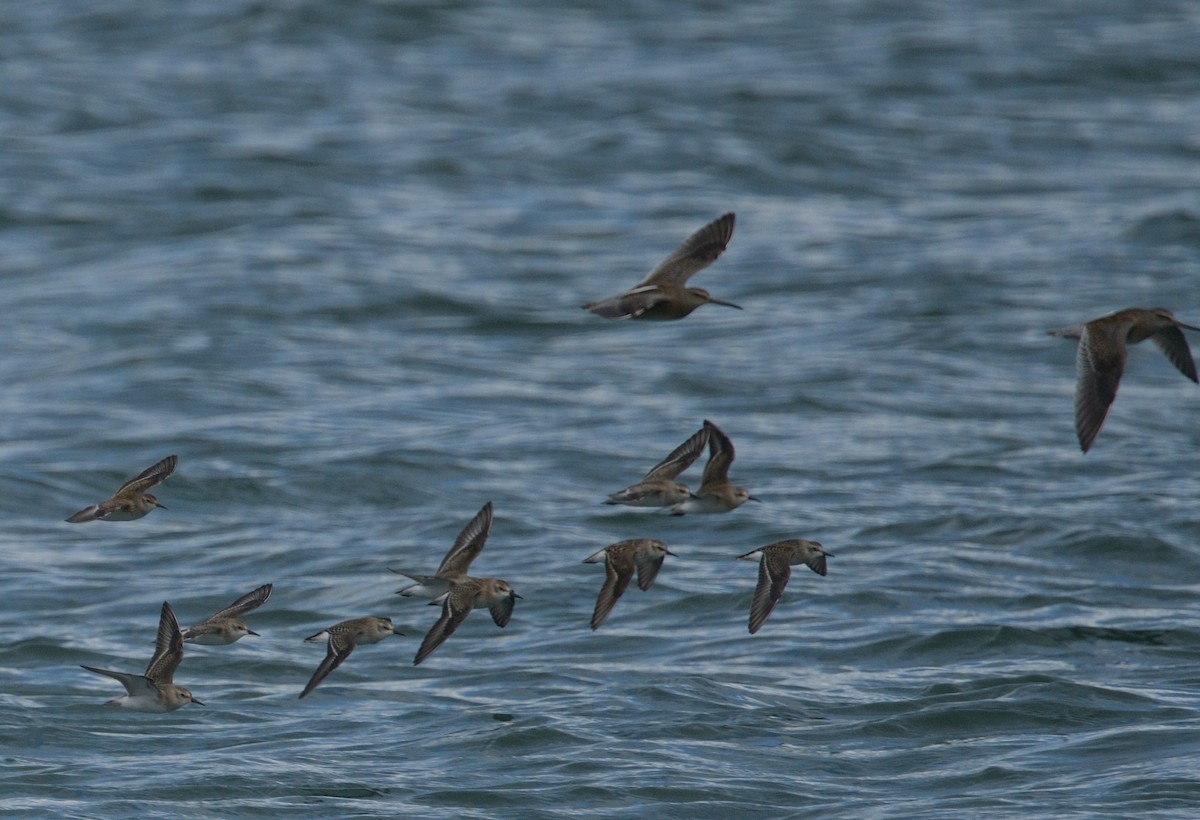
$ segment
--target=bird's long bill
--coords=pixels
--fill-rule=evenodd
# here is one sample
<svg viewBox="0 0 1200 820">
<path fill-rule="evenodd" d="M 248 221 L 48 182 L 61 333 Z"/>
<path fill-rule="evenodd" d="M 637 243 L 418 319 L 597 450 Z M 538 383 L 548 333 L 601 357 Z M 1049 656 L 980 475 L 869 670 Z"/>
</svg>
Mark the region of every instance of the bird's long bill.
<svg viewBox="0 0 1200 820">
<path fill-rule="evenodd" d="M 668 549 L 664 550 L 664 551 L 666 555 L 674 556 L 675 557 L 679 557 L 678 554 L 677 554 L 673 552 Z"/>
<path fill-rule="evenodd" d="M 154 506 L 160 509 L 166 509 L 168 508 L 164 505 L 156 501 Z"/>
<path fill-rule="evenodd" d="M 725 306 L 733 308 L 740 310 L 744 310 L 741 306 L 734 303 L 713 298 L 710 298 L 710 303 L 713 304 Z"/>
<path fill-rule="evenodd" d="M 205 704 L 197 699 L 196 700 L 193 696 L 190 702 L 195 705 L 202 706 L 206 705 Z"/>
<path fill-rule="evenodd" d="M 260 633 L 248 629 L 247 631 L 247 635 L 252 636 L 256 636 L 261 637 Z"/>
<path fill-rule="evenodd" d="M 762 503 L 762 500 L 759 498 L 751 495 L 747 495 L 747 500 Z"/>
<path fill-rule="evenodd" d="M 1184 328 L 1195 331 L 1200 332 L 1200 327 L 1195 326 L 1181 322 L 1176 321 L 1179 327 Z"/>
</svg>

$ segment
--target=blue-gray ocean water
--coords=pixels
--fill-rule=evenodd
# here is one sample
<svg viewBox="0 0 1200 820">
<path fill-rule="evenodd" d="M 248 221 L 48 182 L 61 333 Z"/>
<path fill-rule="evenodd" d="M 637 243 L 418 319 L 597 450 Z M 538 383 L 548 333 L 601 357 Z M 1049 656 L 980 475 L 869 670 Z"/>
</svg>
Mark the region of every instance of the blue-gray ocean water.
<svg viewBox="0 0 1200 820">
<path fill-rule="evenodd" d="M 1194 2 L 688 2 L 588 3 L 71 0 L 0 8 L 0 484 L 5 518 L 0 543 L 0 814 L 15 817 L 970 817 L 1188 816 L 1200 809 L 1200 391 L 1148 343 L 1133 348 L 1120 394 L 1092 452 L 1080 453 L 1073 427 L 1074 345 L 1045 331 L 1130 306 L 1163 306 L 1200 323 L 1200 15 Z M 163 599 L 193 623 L 266 581 L 275 597 L 247 619 L 260 636 L 226 647 L 190 647 L 176 678 L 207 704 L 157 716 L 102 708 L 121 688 L 78 664 L 142 671 Z M 506 577 L 524 597 L 506 630 L 478 611 L 421 667 L 411 659 L 438 610 L 399 595 L 391 567 L 432 571 L 464 523 L 489 499 L 497 514 L 474 574 Z M 725 429 L 738 449 L 731 477 L 763 500 L 724 515 L 679 517 L 603 504 L 708 420 Z M 691 282 L 745 309 L 705 306 L 680 323 L 610 322 L 579 307 L 633 285 L 694 230 L 728 210 L 739 220 L 727 253 Z M 630 537 L 662 538 L 675 551 L 649 592 L 631 587 L 599 632 L 587 626 L 604 571 L 581 560 L 604 545 Z M 817 539 L 835 556 L 824 579 L 800 566 L 761 633 L 746 632 L 757 567 L 735 556 L 786 536 Z M 69 525 L 63 519 L 171 452 L 180 468 L 157 492 L 166 507 L 137 522 Z M 391 615 L 405 635 L 358 649 L 312 696 L 296 699 L 325 650 L 302 639 L 332 623 L 363 614 Z"/>
</svg>

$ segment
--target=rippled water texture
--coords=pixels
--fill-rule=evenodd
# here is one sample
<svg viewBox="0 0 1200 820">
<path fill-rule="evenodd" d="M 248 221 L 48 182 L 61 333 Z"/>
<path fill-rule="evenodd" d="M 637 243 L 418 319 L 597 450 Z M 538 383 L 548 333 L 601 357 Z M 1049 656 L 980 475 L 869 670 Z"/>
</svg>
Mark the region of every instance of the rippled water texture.
<svg viewBox="0 0 1200 820">
<path fill-rule="evenodd" d="M 6 517 L 0 544 L 0 814 L 16 817 L 330 816 L 889 817 L 1188 815 L 1200 806 L 1200 617 L 1197 613 L 1200 392 L 1148 343 L 1133 347 L 1121 392 L 1092 452 L 1080 454 L 1073 429 L 1074 347 L 1044 331 L 1131 306 L 1162 307 L 1200 323 L 1200 16 L 1194 3 L 836 2 L 542 4 L 200 1 L 11 3 L 0 9 L 0 482 Z M 207 705 L 151 716 L 101 708 L 121 687 L 78 666 L 142 670 L 163 599 L 191 624 L 266 581 L 276 594 L 247 620 L 261 635 L 227 647 L 190 647 L 176 677 Z M 503 631 L 479 610 L 419 668 L 411 660 L 438 610 L 396 595 L 398 567 L 431 573 L 463 525 L 490 499 L 497 519 L 473 573 L 508 579 L 523 597 Z M 738 448 L 731 477 L 763 500 L 725 515 L 677 517 L 605 504 L 707 420 L 718 423 Z M 610 323 L 578 307 L 633 285 L 691 232 L 728 210 L 738 214 L 729 250 L 691 283 L 746 309 L 705 306 L 680 323 Z M 746 632 L 756 567 L 735 556 L 789 536 L 816 539 L 835 555 L 824 579 L 800 567 L 760 633 Z M 587 627 L 604 572 L 581 559 L 622 538 L 662 538 L 673 550 L 651 590 L 630 588 L 598 632 Z M 172 452 L 180 468 L 157 492 L 167 508 L 137 522 L 70 525 L 61 520 Z M 302 639 L 339 620 L 369 614 L 392 616 L 404 636 L 360 648 L 307 699 L 296 699 L 325 650 Z"/>
</svg>

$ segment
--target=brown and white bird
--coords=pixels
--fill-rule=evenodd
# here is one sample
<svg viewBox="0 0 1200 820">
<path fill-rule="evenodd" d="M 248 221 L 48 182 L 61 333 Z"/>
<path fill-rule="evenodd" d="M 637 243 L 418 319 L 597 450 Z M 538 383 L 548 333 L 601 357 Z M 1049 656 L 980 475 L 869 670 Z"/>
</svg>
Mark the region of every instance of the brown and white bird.
<svg viewBox="0 0 1200 820">
<path fill-rule="evenodd" d="M 652 270 L 636 287 L 617 296 L 583 305 L 585 309 L 604 317 L 618 319 L 673 320 L 684 318 L 701 305 L 709 303 L 741 309 L 739 305 L 713 298 L 705 289 L 685 287 L 686 283 L 691 276 L 712 264 L 726 248 L 733 235 L 736 214 L 729 212 L 699 229 L 668 257 Z"/>
<path fill-rule="evenodd" d="M 1182 328 L 1196 331 L 1200 328 L 1177 320 L 1170 311 L 1160 308 L 1151 309 L 1129 308 L 1076 325 L 1050 331 L 1050 335 L 1079 340 L 1076 355 L 1077 380 L 1075 396 L 1075 412 L 1076 430 L 1081 449 L 1084 453 L 1090 449 L 1114 400 L 1128 357 L 1127 345 L 1151 339 L 1181 373 L 1194 382 L 1198 381 L 1196 367 Z"/>
<path fill-rule="evenodd" d="M 340 622 L 305 639 L 306 643 L 327 640 L 327 653 L 324 659 L 316 669 L 299 697 L 302 699 L 310 693 L 353 652 L 354 648 L 361 644 L 375 644 L 394 634 L 402 634 L 395 630 L 391 620 L 385 617 L 366 616 Z"/>
<path fill-rule="evenodd" d="M 399 595 L 438 598 L 446 593 L 454 581 L 466 578 L 470 565 L 481 552 L 489 535 L 493 520 L 493 505 L 489 500 L 461 531 L 444 557 L 436 572 L 432 575 L 424 575 L 388 568 L 416 582 L 397 591 Z"/>
<path fill-rule="evenodd" d="M 826 558 L 832 557 L 832 553 L 827 553 L 819 542 L 801 539 L 790 539 L 776 542 L 739 556 L 739 560 L 759 560 L 758 579 L 751 606 L 749 620 L 749 631 L 752 635 L 759 630 L 778 602 L 790 578 L 792 565 L 803 563 L 819 575 L 825 576 L 827 571 Z"/>
<path fill-rule="evenodd" d="M 231 644 L 248 635 L 257 636 L 240 617 L 257 608 L 267 601 L 273 590 L 273 584 L 266 584 L 240 597 L 231 604 L 195 626 L 190 628 L 183 633 L 184 641 L 202 645 L 226 645 Z"/>
<path fill-rule="evenodd" d="M 188 703 L 203 705 L 188 689 L 173 683 L 173 675 L 183 659 L 183 640 L 175 614 L 168 602 L 164 602 L 161 609 L 154 654 L 143 675 L 119 672 L 83 665 L 86 670 L 115 679 L 125 687 L 126 695 L 108 701 L 105 706 L 116 706 L 143 712 L 166 712 L 173 711 Z"/>
<path fill-rule="evenodd" d="M 505 580 L 490 578 L 478 579 L 467 577 L 452 583 L 450 589 L 445 595 L 430 604 L 442 604 L 442 615 L 427 633 L 414 659 L 414 665 L 419 665 L 454 633 L 477 603 L 488 608 L 496 625 L 503 628 L 509 621 L 515 605 L 515 600 L 522 597 L 516 593 Z"/>
<path fill-rule="evenodd" d="M 140 519 L 156 508 L 167 509 L 148 490 L 163 481 L 173 473 L 177 462 L 177 455 L 170 455 L 127 482 L 109 499 L 83 509 L 67 518 L 67 522 L 78 523 L 96 520 L 117 521 L 126 521 Z"/>
<path fill-rule="evenodd" d="M 704 420 L 704 427 L 708 432 L 709 458 L 704 469 L 701 484 L 697 491 L 675 505 L 671 511 L 672 515 L 684 515 L 690 513 L 714 513 L 727 512 L 737 508 L 747 501 L 761 501 L 743 488 L 733 485 L 728 478 L 728 473 L 735 456 L 735 450 L 728 436 L 710 421 Z"/>
<path fill-rule="evenodd" d="M 620 491 L 609 495 L 606 504 L 645 507 L 663 507 L 678 503 L 691 496 L 688 487 L 676 482 L 677 477 L 695 461 L 708 445 L 709 427 L 703 427 L 686 441 L 677 447 L 662 461 L 656 465 L 637 483 Z"/>
<path fill-rule="evenodd" d="M 596 630 L 610 614 L 616 602 L 622 596 L 636 571 L 638 578 L 637 585 L 644 592 L 651 587 L 667 555 L 677 556 L 662 541 L 651 539 L 631 539 L 612 544 L 584 559 L 584 563 L 605 563 L 606 578 L 597 599 L 591 622 L 591 629 Z"/>
</svg>

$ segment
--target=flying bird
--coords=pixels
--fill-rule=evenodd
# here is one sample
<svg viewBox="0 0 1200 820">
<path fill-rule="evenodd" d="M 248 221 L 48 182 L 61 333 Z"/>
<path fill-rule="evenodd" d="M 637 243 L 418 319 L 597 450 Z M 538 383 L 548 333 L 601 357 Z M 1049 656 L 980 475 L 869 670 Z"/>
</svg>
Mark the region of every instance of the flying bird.
<svg viewBox="0 0 1200 820">
<path fill-rule="evenodd" d="M 509 621 L 517 599 L 523 597 L 516 593 L 506 581 L 492 578 L 478 579 L 467 577 L 452 583 L 449 591 L 440 598 L 432 601 L 431 605 L 440 603 L 442 607 L 441 617 L 427 633 L 414 659 L 414 665 L 419 665 L 455 632 L 476 604 L 487 606 L 496 625 L 503 628 Z"/>
<path fill-rule="evenodd" d="M 686 441 L 677 447 L 662 461 L 656 465 L 637 483 L 608 496 L 605 504 L 645 507 L 660 507 L 673 505 L 689 497 L 690 492 L 687 486 L 675 482 L 677 477 L 696 461 L 708 443 L 710 429 L 703 427 Z"/>
<path fill-rule="evenodd" d="M 674 320 L 684 318 L 701 305 L 710 303 L 741 309 L 738 305 L 714 298 L 705 289 L 685 287 L 689 278 L 710 265 L 723 253 L 732 237 L 736 215 L 730 211 L 694 233 L 668 257 L 652 270 L 640 284 L 618 296 L 585 304 L 583 308 L 603 317 L 617 319 Z"/>
<path fill-rule="evenodd" d="M 735 450 L 728 436 L 710 421 L 704 420 L 704 427 L 708 432 L 709 458 L 704 469 L 701 484 L 697 491 L 675 505 L 671 511 L 671 515 L 683 515 L 689 513 L 714 513 L 727 512 L 737 508 L 747 501 L 761 501 L 743 488 L 733 485 L 728 478 L 728 473 L 735 456 Z"/>
<path fill-rule="evenodd" d="M 667 555 L 675 556 L 662 541 L 651 539 L 632 539 L 619 542 L 604 548 L 584 559 L 584 563 L 605 563 L 606 578 L 597 599 L 591 622 L 591 629 L 596 630 L 610 614 L 616 602 L 622 596 L 636 571 L 638 578 L 637 585 L 644 592 L 651 587 Z"/>
<path fill-rule="evenodd" d="M 156 508 L 167 509 L 154 496 L 146 491 L 162 482 L 173 473 L 177 462 L 177 455 L 170 455 L 127 482 L 109 499 L 83 509 L 67 518 L 67 522 L 78 523 L 96 520 L 117 521 L 126 521 L 140 519 Z"/>
<path fill-rule="evenodd" d="M 161 610 L 154 654 L 143 675 L 119 672 L 83 665 L 86 670 L 115 679 L 125 687 L 126 695 L 108 701 L 105 706 L 116 706 L 144 712 L 170 712 L 188 703 L 203 705 L 188 689 L 173 683 L 173 675 L 183 659 L 183 641 L 176 616 L 169 603 L 164 601 Z"/>
<path fill-rule="evenodd" d="M 1151 339 L 1181 373 L 1194 382 L 1198 382 L 1196 369 L 1188 343 L 1182 329 L 1200 331 L 1200 327 L 1186 324 L 1176 319 L 1170 311 L 1160 308 L 1151 309 L 1129 308 L 1079 324 L 1051 331 L 1049 335 L 1079 340 L 1076 355 L 1077 380 L 1075 396 L 1075 412 L 1076 430 L 1081 449 L 1086 453 L 1091 447 L 1113 403 L 1128 357 L 1127 345 Z"/>
<path fill-rule="evenodd" d="M 759 630 L 778 602 L 790 578 L 792 565 L 803 563 L 819 575 L 825 576 L 827 571 L 826 558 L 832 557 L 832 553 L 827 553 L 819 542 L 801 539 L 790 539 L 773 543 L 739 556 L 739 560 L 759 560 L 758 580 L 752 601 L 749 620 L 749 631 L 752 635 Z"/>
<path fill-rule="evenodd" d="M 431 598 L 438 598 L 447 592 L 454 581 L 464 579 L 471 564 L 481 552 L 490 533 L 493 519 L 493 505 L 489 500 L 461 531 L 444 557 L 436 572 L 432 575 L 424 575 L 394 569 L 389 570 L 409 578 L 416 582 L 397 591 L 404 596 L 419 596 Z"/>
<path fill-rule="evenodd" d="M 203 645 L 229 645 L 248 635 L 259 636 L 240 618 L 247 613 L 257 608 L 267 601 L 273 590 L 273 584 L 265 584 L 239 598 L 201 623 L 185 631 L 183 637 L 185 641 Z"/>
<path fill-rule="evenodd" d="M 306 643 L 327 640 L 327 653 L 324 659 L 316 669 L 299 697 L 303 698 L 309 694 L 333 671 L 341 665 L 357 645 L 378 643 L 393 634 L 403 634 L 395 631 L 391 619 L 384 617 L 366 616 L 340 622 L 305 639 Z"/>
</svg>

